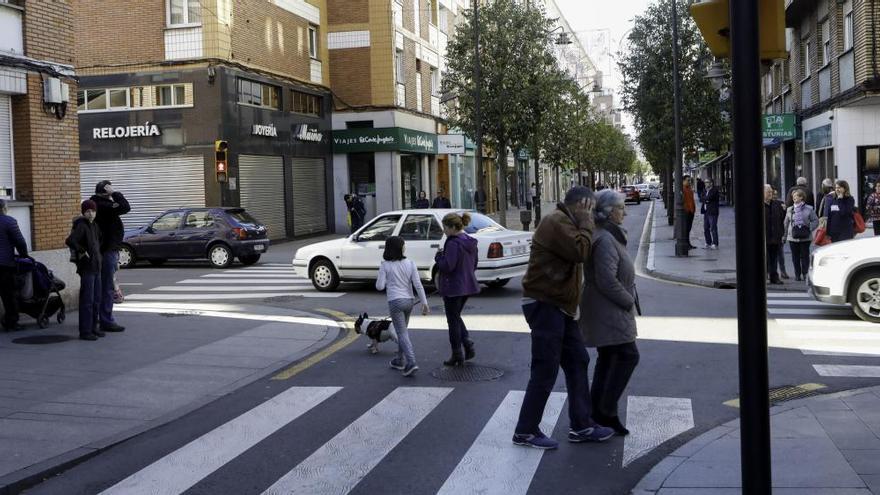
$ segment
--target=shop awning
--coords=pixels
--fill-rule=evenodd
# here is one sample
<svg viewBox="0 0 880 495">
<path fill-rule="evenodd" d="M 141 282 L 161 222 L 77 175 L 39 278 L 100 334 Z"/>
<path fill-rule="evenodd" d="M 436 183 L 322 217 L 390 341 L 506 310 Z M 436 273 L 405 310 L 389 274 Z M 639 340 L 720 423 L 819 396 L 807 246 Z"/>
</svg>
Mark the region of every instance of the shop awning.
<svg viewBox="0 0 880 495">
<path fill-rule="evenodd" d="M 704 162 L 697 166 L 697 169 L 701 169 L 709 167 L 714 165 L 726 159 L 730 156 L 729 151 L 711 160 Z"/>
</svg>

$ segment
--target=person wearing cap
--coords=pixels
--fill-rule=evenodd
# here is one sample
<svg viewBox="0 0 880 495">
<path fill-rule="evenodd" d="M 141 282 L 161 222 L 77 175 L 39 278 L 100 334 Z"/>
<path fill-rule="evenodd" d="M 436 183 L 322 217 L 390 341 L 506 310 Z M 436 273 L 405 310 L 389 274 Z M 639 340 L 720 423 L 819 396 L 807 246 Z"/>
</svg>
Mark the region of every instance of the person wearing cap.
<svg viewBox="0 0 880 495">
<path fill-rule="evenodd" d="M 16 220 L 7 214 L 6 200 L 0 199 L 0 300 L 2 300 L 4 310 L 2 326 L 5 331 L 21 330 L 18 320 L 19 315 L 15 293 L 15 280 L 16 270 L 15 251 L 21 257 L 28 257 L 27 246 Z"/>
<path fill-rule="evenodd" d="M 79 335 L 82 340 L 93 341 L 105 335 L 98 325 L 98 315 L 101 298 L 101 275 L 102 271 L 101 232 L 96 222 L 97 206 L 94 200 L 85 200 L 81 205 L 82 216 L 76 218 L 73 222 L 72 230 L 65 243 L 71 249 L 71 261 L 75 263 L 80 277 L 79 310 Z"/>
<path fill-rule="evenodd" d="M 120 216 L 127 214 L 132 209 L 123 194 L 114 190 L 109 180 L 103 180 L 96 185 L 95 194 L 91 199 L 97 205 L 97 216 L 95 221 L 102 234 L 101 252 L 103 259 L 101 274 L 101 291 L 99 315 L 100 326 L 103 331 L 114 332 L 122 332 L 125 328 L 115 322 L 113 315 L 114 293 L 114 277 L 118 268 L 119 252 L 124 236 L 124 227 Z"/>
</svg>

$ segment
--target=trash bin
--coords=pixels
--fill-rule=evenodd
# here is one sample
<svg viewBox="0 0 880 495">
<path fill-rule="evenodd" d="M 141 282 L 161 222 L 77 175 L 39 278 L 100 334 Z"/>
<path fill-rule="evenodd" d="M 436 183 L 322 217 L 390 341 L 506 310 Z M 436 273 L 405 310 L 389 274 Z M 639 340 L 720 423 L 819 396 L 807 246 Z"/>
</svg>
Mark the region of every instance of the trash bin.
<svg viewBox="0 0 880 495">
<path fill-rule="evenodd" d="M 522 231 L 530 231 L 529 227 L 532 221 L 532 210 L 520 210 L 520 220 L 523 227 Z"/>
</svg>

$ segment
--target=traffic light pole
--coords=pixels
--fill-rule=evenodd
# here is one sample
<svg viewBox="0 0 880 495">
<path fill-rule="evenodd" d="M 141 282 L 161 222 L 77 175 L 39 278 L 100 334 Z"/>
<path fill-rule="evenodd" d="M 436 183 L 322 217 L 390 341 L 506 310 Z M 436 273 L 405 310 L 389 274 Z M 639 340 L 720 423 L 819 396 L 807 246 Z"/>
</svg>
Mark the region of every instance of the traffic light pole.
<svg viewBox="0 0 880 495">
<path fill-rule="evenodd" d="M 768 384 L 767 310 L 765 277 L 766 269 L 764 231 L 763 181 L 760 170 L 761 161 L 759 31 L 756 27 L 758 16 L 758 0 L 736 0 L 729 3 L 732 76 L 733 157 L 735 174 L 737 295 L 741 436 L 741 462 L 742 492 L 752 495 L 771 494 L 771 453 Z"/>
<path fill-rule="evenodd" d="M 681 85 L 679 67 L 680 52 L 679 47 L 678 10 L 678 0 L 671 1 L 672 8 L 673 36 L 673 87 L 674 97 L 673 108 L 674 140 L 675 152 L 673 177 L 674 187 L 674 219 L 675 257 L 687 257 L 690 249 L 689 233 L 686 226 L 687 221 L 684 206 L 682 167 L 682 152 L 680 119 L 681 99 Z"/>
</svg>

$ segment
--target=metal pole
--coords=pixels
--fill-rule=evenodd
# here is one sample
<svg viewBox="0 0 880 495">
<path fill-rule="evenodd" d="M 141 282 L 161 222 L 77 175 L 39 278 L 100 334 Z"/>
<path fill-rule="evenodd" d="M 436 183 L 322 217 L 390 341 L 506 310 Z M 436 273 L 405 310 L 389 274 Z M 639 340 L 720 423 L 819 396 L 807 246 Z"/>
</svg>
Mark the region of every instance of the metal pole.
<svg viewBox="0 0 880 495">
<path fill-rule="evenodd" d="M 535 227 L 536 229 L 541 219 L 541 215 L 542 211 L 541 206 L 543 185 L 541 180 L 542 174 L 540 174 L 540 162 L 537 156 L 534 160 L 534 168 L 535 166 L 534 174 L 535 188 L 536 194 L 534 200 L 534 206 L 535 215 L 534 222 Z"/>
<path fill-rule="evenodd" d="M 480 45 L 479 0 L 473 0 L 474 20 L 474 36 L 475 62 L 474 66 L 475 116 L 475 168 L 477 176 L 478 197 L 483 197 L 483 212 L 486 207 L 485 205 L 489 198 L 489 194 L 485 189 L 484 173 L 482 159 L 483 148 L 482 145 L 482 126 L 481 103 L 481 68 Z M 475 208 L 479 209 L 480 205 L 475 204 Z"/>
<path fill-rule="evenodd" d="M 674 211 L 675 257 L 687 257 L 690 247 L 689 234 L 686 227 L 686 214 L 684 210 L 684 203 L 682 169 L 682 151 L 680 117 L 681 101 L 681 85 L 679 69 L 679 41 L 678 14 L 677 10 L 678 0 L 672 0 L 673 58 L 673 72 L 674 110 L 673 114 L 675 156 L 674 161 Z"/>
<path fill-rule="evenodd" d="M 736 243 L 739 372 L 741 416 L 741 472 L 743 493 L 762 495 L 771 493 L 771 453 L 768 384 L 767 310 L 765 278 L 766 272 L 762 175 L 759 167 L 754 166 L 761 162 L 759 34 L 755 24 L 758 17 L 758 0 L 738 0 L 730 2 L 730 32 L 731 36 L 733 153 L 735 176 L 734 184 L 736 207 L 735 237 Z"/>
</svg>

